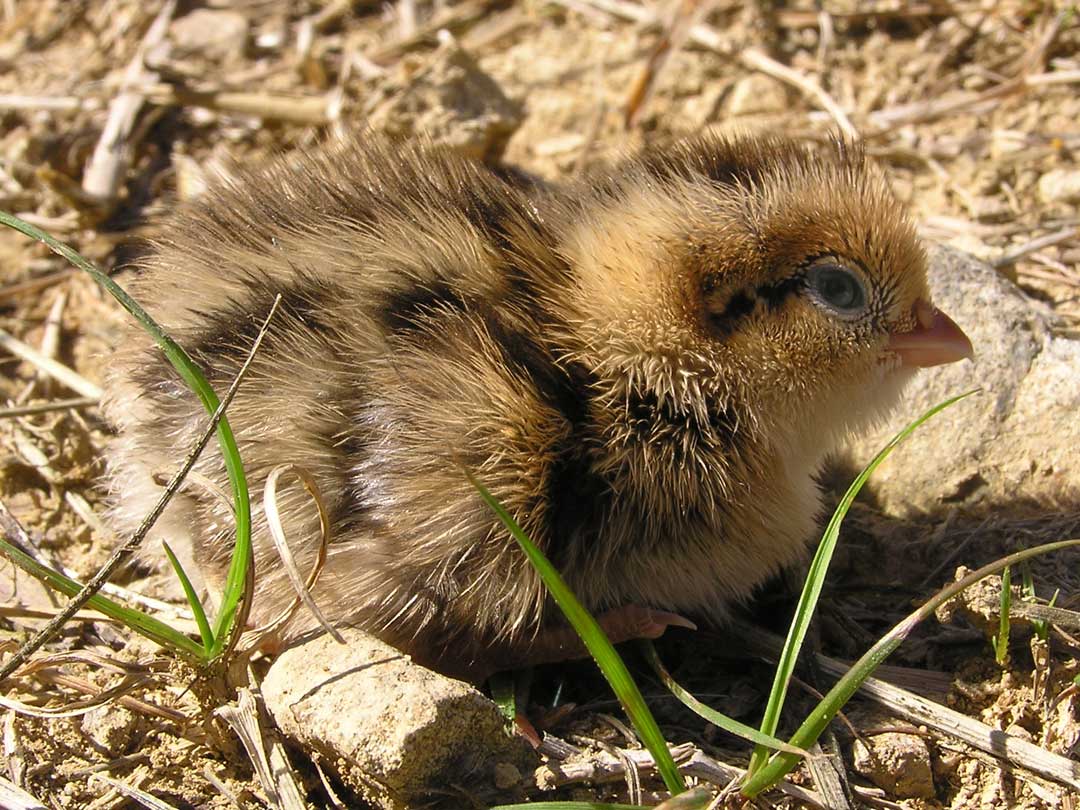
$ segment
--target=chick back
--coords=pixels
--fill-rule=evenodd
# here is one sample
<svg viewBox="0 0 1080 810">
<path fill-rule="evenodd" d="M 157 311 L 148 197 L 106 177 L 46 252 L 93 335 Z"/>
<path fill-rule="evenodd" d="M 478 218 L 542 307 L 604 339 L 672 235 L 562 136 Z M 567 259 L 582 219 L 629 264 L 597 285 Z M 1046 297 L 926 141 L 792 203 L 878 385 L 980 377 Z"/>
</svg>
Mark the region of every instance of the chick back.
<svg viewBox="0 0 1080 810">
<path fill-rule="evenodd" d="M 590 509 L 571 502 L 602 496 L 603 487 L 587 479 L 587 373 L 572 362 L 562 362 L 543 336 L 561 329 L 550 292 L 569 269 L 555 251 L 556 240 L 532 199 L 483 168 L 439 151 L 340 148 L 267 167 L 214 186 L 206 196 L 174 217 L 131 283 L 131 292 L 186 350 L 221 393 L 236 374 L 276 296 L 282 299 L 264 342 L 228 414 L 256 503 L 271 469 L 284 462 L 302 464 L 314 475 L 331 515 L 329 557 L 314 595 L 332 619 L 355 621 L 408 648 L 463 637 L 480 644 L 510 639 L 538 626 L 545 598 L 537 577 L 469 485 L 462 470 L 472 470 L 555 558 L 561 555 L 550 538 L 586 535 Z M 108 387 L 107 416 L 120 430 L 111 452 L 116 524 L 127 531 L 136 526 L 160 492 L 152 476 L 175 469 L 206 423 L 206 415 L 151 340 L 132 325 L 119 345 Z M 194 561 L 212 587 L 221 587 L 233 543 L 231 513 L 221 497 L 190 485 L 174 502 L 154 536 L 176 542 L 189 537 Z M 261 509 L 255 509 L 256 584 L 252 621 L 263 622 L 294 598 L 271 544 Z M 295 481 L 278 495 L 287 535 L 302 572 L 312 564 L 319 536 L 317 513 Z M 229 487 L 221 455 L 212 444 L 194 470 L 226 492 Z M 287 631 L 292 636 L 311 625 L 299 615 Z"/>
</svg>

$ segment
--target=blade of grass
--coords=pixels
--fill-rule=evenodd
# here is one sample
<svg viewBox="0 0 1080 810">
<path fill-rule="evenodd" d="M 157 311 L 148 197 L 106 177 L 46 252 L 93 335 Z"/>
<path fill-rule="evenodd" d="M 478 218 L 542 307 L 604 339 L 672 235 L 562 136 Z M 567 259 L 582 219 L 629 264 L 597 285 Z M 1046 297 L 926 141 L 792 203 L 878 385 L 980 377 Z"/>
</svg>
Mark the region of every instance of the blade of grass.
<svg viewBox="0 0 1080 810">
<path fill-rule="evenodd" d="M 777 667 L 760 731 L 770 737 L 775 735 L 791 678 L 823 586 L 838 538 L 841 525 L 856 496 L 870 476 L 889 454 L 917 428 L 940 411 L 976 392 L 971 391 L 951 398 L 931 408 L 895 435 L 859 474 L 847 490 L 833 514 L 812 561 Z M 747 772 L 752 775 L 763 766 L 770 753 L 764 746 L 759 746 L 753 751 Z"/>
<path fill-rule="evenodd" d="M 969 586 L 1010 566 L 1040 555 L 1070 548 L 1080 547 L 1080 539 L 1070 539 L 1020 551 L 989 564 L 944 588 L 894 627 L 857 661 L 810 713 L 788 743 L 805 749 L 811 745 L 867 678 L 910 634 L 920 622 L 933 615 L 937 608 Z M 798 764 L 800 757 L 780 751 L 746 781 L 741 790 L 742 795 L 752 798 L 774 785 Z"/>
<path fill-rule="evenodd" d="M 43 244 L 78 268 L 88 273 L 132 315 L 136 318 L 154 339 L 184 381 L 196 394 L 216 423 L 216 432 L 234 495 L 236 523 L 236 541 L 219 612 L 211 657 L 218 657 L 232 637 L 230 632 L 239 602 L 244 591 L 251 558 L 251 527 L 250 504 L 246 480 L 234 437 L 217 396 L 198 368 L 187 355 L 135 301 L 112 279 L 75 251 L 39 229 L 6 212 L 0 211 L 0 224 L 6 225 Z M 0 681 L 8 675 L 49 637 L 52 632 L 78 610 L 109 575 L 106 565 L 82 591 L 74 596 L 61 614 L 6 662 L 0 673 Z M 164 497 L 141 529 L 143 536 L 163 509 Z M 178 475 L 174 480 L 177 487 L 183 475 Z"/>
<path fill-rule="evenodd" d="M 640 646 L 646 658 L 662 682 L 680 702 L 707 721 L 732 734 L 753 743 L 775 750 L 785 751 L 800 756 L 809 756 L 808 752 L 803 749 L 793 747 L 778 738 L 767 735 L 754 728 L 733 719 L 713 709 L 700 701 L 676 682 L 663 665 L 652 642 L 648 640 L 641 640 Z"/>
<path fill-rule="evenodd" d="M 493 674 L 489 679 L 488 684 L 492 699 L 498 708 L 506 723 L 513 723 L 517 715 L 517 701 L 516 680 L 514 672 L 501 672 Z"/>
<path fill-rule="evenodd" d="M 491 509 L 496 514 L 525 553 L 574 629 L 580 636 L 630 718 L 642 741 L 651 754 L 668 790 L 674 795 L 686 790 L 685 784 L 676 766 L 661 732 L 624 663 L 598 624 L 568 587 L 556 569 L 528 537 L 509 513 L 467 469 L 465 475 Z"/>
<path fill-rule="evenodd" d="M 204 650 L 197 642 L 166 624 L 140 611 L 127 608 L 99 594 L 89 597 L 85 605 L 128 626 L 161 645 L 175 650 L 190 659 L 197 661 L 204 659 Z M 41 564 L 28 554 L 6 540 L 0 538 L 0 548 L 6 556 L 22 569 L 54 589 L 70 597 L 76 596 L 83 588 L 82 584 Z"/>
<path fill-rule="evenodd" d="M 163 548 L 180 582 L 197 625 L 199 629 L 205 651 L 209 653 L 213 646 L 213 634 L 201 603 L 190 580 L 168 543 L 162 542 Z"/>
</svg>

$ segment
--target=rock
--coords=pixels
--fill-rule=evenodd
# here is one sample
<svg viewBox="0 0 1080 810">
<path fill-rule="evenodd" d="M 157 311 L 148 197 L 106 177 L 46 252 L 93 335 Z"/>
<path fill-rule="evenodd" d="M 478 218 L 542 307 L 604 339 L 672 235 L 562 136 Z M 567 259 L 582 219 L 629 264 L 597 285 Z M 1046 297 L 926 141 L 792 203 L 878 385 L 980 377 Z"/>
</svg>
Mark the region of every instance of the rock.
<svg viewBox="0 0 1080 810">
<path fill-rule="evenodd" d="M 177 58 L 197 56 L 213 61 L 228 61 L 243 54 L 248 35 L 248 18 L 242 13 L 224 10 L 196 9 L 172 22 L 170 27 L 171 55 Z"/>
<path fill-rule="evenodd" d="M 856 741 L 853 748 L 854 767 L 856 771 L 896 798 L 917 798 L 930 799 L 936 795 L 931 764 L 930 752 L 926 742 L 918 735 L 895 732 L 875 734 L 864 741 Z"/>
<path fill-rule="evenodd" d="M 289 649 L 277 657 L 261 687 L 266 705 L 281 731 L 301 748 L 317 751 L 343 782 L 374 806 L 386 810 L 405 810 L 430 799 L 432 792 L 454 784 L 482 794 L 507 783 L 509 774 L 536 767 L 533 754 L 524 740 L 508 733 L 497 706 L 470 685 L 440 675 L 413 663 L 409 657 L 357 629 L 344 629 L 345 646 L 325 635 Z"/>
<path fill-rule="evenodd" d="M 505 96 L 495 81 L 452 39 L 446 39 L 430 60 L 418 68 L 415 63 L 403 64 L 398 73 L 384 82 L 368 106 L 370 127 L 393 138 L 405 140 L 422 134 L 437 143 L 447 145 L 469 156 L 489 162 L 498 162 L 510 137 L 520 125 L 523 116 L 520 107 Z"/>
<path fill-rule="evenodd" d="M 1060 203 L 1073 204 L 1080 203 L 1080 169 L 1072 169 L 1058 168 L 1050 171 L 1042 175 L 1038 183 L 1038 193 L 1043 202 L 1050 204 Z"/>
<path fill-rule="evenodd" d="M 80 721 L 80 727 L 83 733 L 101 753 L 111 757 L 118 757 L 127 754 L 136 741 L 136 735 L 143 723 L 142 718 L 124 707 L 111 703 L 96 707 L 83 715 Z"/>
<path fill-rule="evenodd" d="M 789 105 L 786 90 L 778 81 L 759 73 L 754 73 L 736 82 L 727 100 L 727 115 L 734 117 L 758 114 L 777 113 L 786 111 Z"/>
<path fill-rule="evenodd" d="M 961 325 L 972 339 L 977 359 L 920 371 L 885 426 L 854 439 L 849 446 L 849 462 L 860 468 L 904 425 L 936 403 L 957 394 L 979 388 L 983 391 L 941 412 L 924 424 L 876 471 L 868 484 L 886 510 L 898 514 L 933 510 L 945 504 L 983 500 L 1052 499 L 1080 491 L 1080 422 L 1074 417 L 1080 405 L 1080 343 L 1050 335 L 1051 320 L 1044 310 L 989 266 L 957 250 L 938 246 L 930 251 L 930 284 L 935 303 Z"/>
</svg>

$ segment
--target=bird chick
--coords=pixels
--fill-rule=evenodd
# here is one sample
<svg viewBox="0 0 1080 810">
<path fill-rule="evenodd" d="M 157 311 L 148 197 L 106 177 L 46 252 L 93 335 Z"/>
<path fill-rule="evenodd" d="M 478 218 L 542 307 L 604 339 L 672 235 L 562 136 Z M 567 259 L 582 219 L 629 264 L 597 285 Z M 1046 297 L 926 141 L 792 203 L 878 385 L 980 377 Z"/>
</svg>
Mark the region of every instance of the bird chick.
<svg viewBox="0 0 1080 810">
<path fill-rule="evenodd" d="M 474 678 L 501 667 L 576 653 L 539 577 L 465 477 L 467 468 L 508 508 L 590 610 L 602 613 L 615 639 L 659 633 L 682 614 L 716 616 L 803 553 L 822 507 L 813 475 L 841 438 L 884 414 L 917 368 L 970 357 L 970 341 L 929 299 L 924 251 L 882 176 L 858 150 L 842 143 L 815 151 L 780 138 L 701 138 L 635 158 L 566 188 L 528 192 L 444 150 L 355 144 L 279 161 L 218 184 L 172 219 L 132 284 L 132 291 L 223 391 L 237 372 L 276 294 L 283 302 L 229 414 L 253 492 L 279 463 L 303 464 L 315 478 L 329 510 L 332 540 L 313 597 L 332 621 L 359 625 L 437 669 Z M 135 526 L 161 492 L 152 474 L 176 467 L 205 424 L 204 412 L 151 342 L 134 326 L 117 348 L 106 408 L 119 433 L 110 453 L 117 525 Z M 220 589 L 233 543 L 231 510 L 215 495 L 192 489 L 175 498 L 155 533 L 175 544 L 186 538 L 207 584 Z M 260 510 L 256 510 L 254 623 L 272 618 L 294 599 Z M 293 486 L 278 497 L 285 530 L 301 570 L 309 570 L 319 545 L 319 520 L 301 488 Z M 210 448 L 194 469 L 220 486 L 227 481 L 221 455 Z M 314 626 L 301 612 L 283 633 L 290 639 Z"/>
</svg>

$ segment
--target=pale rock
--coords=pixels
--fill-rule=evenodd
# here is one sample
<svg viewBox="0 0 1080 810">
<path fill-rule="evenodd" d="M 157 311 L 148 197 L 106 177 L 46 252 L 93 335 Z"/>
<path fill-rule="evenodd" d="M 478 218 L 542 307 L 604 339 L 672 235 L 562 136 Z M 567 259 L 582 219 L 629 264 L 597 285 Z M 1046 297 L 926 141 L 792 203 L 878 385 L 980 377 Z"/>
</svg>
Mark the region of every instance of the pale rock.
<svg viewBox="0 0 1080 810">
<path fill-rule="evenodd" d="M 394 139 L 408 140 L 420 136 L 450 147 L 467 156 L 494 163 L 501 157 L 510 137 L 520 125 L 523 115 L 520 106 L 506 97 L 496 82 L 452 39 L 447 39 L 429 60 L 419 66 L 414 62 L 403 60 L 397 72 L 382 83 L 367 107 L 368 117 L 366 125 Z"/>
<path fill-rule="evenodd" d="M 135 741 L 135 737 L 143 723 L 143 719 L 129 710 L 112 702 L 95 708 L 82 716 L 80 723 L 81 730 L 100 752 L 111 757 L 119 757 L 129 752 Z"/>
<path fill-rule="evenodd" d="M 850 441 L 848 461 L 861 468 L 903 426 L 933 405 L 974 388 L 982 391 L 942 411 L 915 431 L 874 474 L 868 485 L 888 512 L 903 514 L 934 510 L 942 505 L 992 499 L 1000 503 L 1019 498 L 1052 499 L 1080 492 L 1080 421 L 1075 418 L 1080 401 L 1080 343 L 1051 335 L 1052 316 L 991 267 L 960 251 L 939 246 L 930 250 L 930 284 L 934 303 L 966 330 L 974 346 L 976 359 L 919 371 L 887 423 Z"/>
<path fill-rule="evenodd" d="M 735 117 L 758 114 L 780 113 L 788 110 L 789 102 L 785 88 L 776 80 L 759 73 L 754 73 L 736 82 L 727 99 L 727 112 L 729 116 Z"/>
<path fill-rule="evenodd" d="M 929 748 L 919 735 L 896 732 L 887 732 L 854 742 L 853 757 L 855 770 L 894 797 L 931 799 L 936 795 Z"/>
<path fill-rule="evenodd" d="M 356 629 L 343 629 L 344 646 L 324 635 L 284 651 L 273 664 L 262 686 L 265 703 L 279 729 L 303 750 L 317 752 L 347 786 L 380 810 L 403 810 L 420 805 L 453 784 L 482 796 L 506 785 L 510 775 L 536 766 L 535 757 L 524 740 L 509 733 L 497 706 L 469 684 L 439 675 L 412 662 L 408 656 Z"/>
<path fill-rule="evenodd" d="M 1080 169 L 1072 168 L 1068 169 L 1058 168 L 1045 173 L 1040 178 L 1038 184 L 1038 193 L 1043 202 L 1050 204 L 1062 203 L 1071 204 L 1080 204 Z"/>
<path fill-rule="evenodd" d="M 173 21 L 169 30 L 169 38 L 172 44 L 171 55 L 177 58 L 197 56 L 214 61 L 225 61 L 242 55 L 246 44 L 249 30 L 247 17 L 242 13 L 226 10 L 196 9 Z"/>
</svg>

